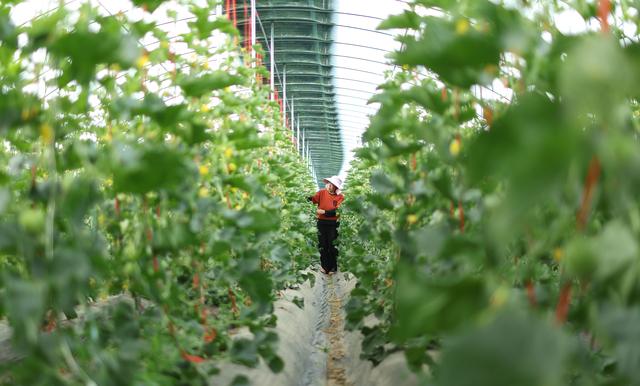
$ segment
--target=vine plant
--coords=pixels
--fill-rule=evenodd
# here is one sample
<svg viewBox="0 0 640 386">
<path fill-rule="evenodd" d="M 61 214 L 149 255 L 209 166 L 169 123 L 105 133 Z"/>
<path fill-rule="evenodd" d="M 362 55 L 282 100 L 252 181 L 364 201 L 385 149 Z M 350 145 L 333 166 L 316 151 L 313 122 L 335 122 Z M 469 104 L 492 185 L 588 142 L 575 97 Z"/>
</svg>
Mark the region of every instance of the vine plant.
<svg viewBox="0 0 640 386">
<path fill-rule="evenodd" d="M 623 385 L 640 383 L 637 340 L 640 333 L 640 231 L 638 113 L 640 54 L 637 1 L 571 1 L 537 2 L 418 0 L 411 2 L 410 9 L 381 23 L 380 29 L 403 28 L 402 47 L 391 56 L 398 68 L 372 99 L 382 105 L 364 135 L 366 143 L 354 160 L 345 191 L 350 191 L 342 233 L 346 266 L 359 280 L 347 306 L 348 327 L 363 332 L 363 356 L 378 364 L 391 352 L 403 351 L 411 368 L 422 375 L 425 385 Z M 564 33 L 560 15 L 580 15 L 585 25 L 584 32 Z M 497 86 L 502 97 L 488 98 L 491 89 Z"/>
<path fill-rule="evenodd" d="M 268 89 L 259 82 L 265 71 L 250 64 L 248 53 L 236 47 L 238 32 L 227 18 L 210 16 L 217 2 L 133 1 L 142 18 L 128 14 L 109 15 L 87 2 L 75 11 L 61 5 L 21 26 L 14 25 L 10 14 L 22 1 L 10 0 L 0 4 L 0 264 L 0 313 L 12 330 L 10 358 L 2 358 L 0 383 L 28 385 L 206 385 L 218 370 L 219 360 L 229 360 L 254 367 L 262 360 L 276 373 L 285 366 L 275 352 L 278 336 L 266 327 L 274 326 L 273 303 L 279 290 L 303 281 L 313 250 L 306 203 L 299 192 L 312 190 L 313 184 L 274 103 L 268 103 Z M 178 12 L 192 16 L 188 31 L 171 36 L 167 29 L 149 20 L 160 13 L 177 20 Z M 230 339 L 240 327 L 252 331 L 251 339 Z M 179 45 L 188 49 L 179 56 L 175 50 Z M 247 383 L 246 377 L 237 377 L 235 384 Z"/>
</svg>

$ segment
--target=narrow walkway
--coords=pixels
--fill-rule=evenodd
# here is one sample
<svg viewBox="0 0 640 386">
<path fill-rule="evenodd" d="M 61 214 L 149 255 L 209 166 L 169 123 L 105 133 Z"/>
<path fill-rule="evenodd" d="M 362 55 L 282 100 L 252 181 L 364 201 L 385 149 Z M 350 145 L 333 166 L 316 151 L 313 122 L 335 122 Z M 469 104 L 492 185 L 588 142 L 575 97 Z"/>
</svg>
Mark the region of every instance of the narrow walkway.
<svg viewBox="0 0 640 386">
<path fill-rule="evenodd" d="M 329 305 L 329 326 L 325 329 L 328 339 L 329 345 L 326 374 L 328 386 L 350 386 L 353 384 L 347 380 L 347 373 L 344 362 L 347 351 L 344 340 L 343 296 L 338 289 L 341 283 L 337 276 L 333 275 L 326 279 L 326 284 L 329 290 L 329 296 L 327 301 Z"/>
<path fill-rule="evenodd" d="M 317 273 L 314 285 L 306 282 L 297 289 L 284 290 L 282 297 L 275 303 L 275 313 L 278 320 L 275 329 L 279 336 L 278 353 L 286 364 L 282 373 L 273 374 L 264 363 L 253 369 L 230 363 L 220 363 L 221 373 L 212 378 L 211 385 L 228 385 L 235 375 L 241 374 L 247 376 L 254 386 L 354 386 L 412 386 L 417 385 L 415 378 L 408 372 L 402 353 L 395 353 L 374 369 L 371 363 L 360 359 L 362 336 L 359 332 L 348 332 L 344 330 L 345 320 L 344 305 L 348 302 L 349 294 L 357 281 L 344 272 L 329 276 Z M 304 306 L 302 310 L 291 301 L 295 298 L 304 298 Z M 247 337 L 248 332 L 237 335 Z"/>
</svg>

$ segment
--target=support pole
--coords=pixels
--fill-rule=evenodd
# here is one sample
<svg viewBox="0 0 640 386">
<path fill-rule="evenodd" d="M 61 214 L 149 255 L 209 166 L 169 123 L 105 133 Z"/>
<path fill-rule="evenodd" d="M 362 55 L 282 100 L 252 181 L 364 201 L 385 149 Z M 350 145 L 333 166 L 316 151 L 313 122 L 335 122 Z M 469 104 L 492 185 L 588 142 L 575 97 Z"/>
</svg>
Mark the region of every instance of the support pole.
<svg viewBox="0 0 640 386">
<path fill-rule="evenodd" d="M 294 111 L 294 98 L 291 98 L 291 118 L 290 118 L 292 133 L 292 137 L 295 137 L 295 130 Z M 296 147 L 297 145 L 297 137 L 296 139 Z"/>
<path fill-rule="evenodd" d="M 275 58 L 274 35 L 274 25 L 275 24 L 271 23 L 271 35 L 270 40 L 271 38 L 270 51 L 270 76 L 271 96 L 271 101 L 275 101 Z"/>
<path fill-rule="evenodd" d="M 256 43 L 256 4 L 255 0 L 251 0 L 251 52 L 252 66 L 254 67 L 256 66 L 255 61 L 256 57 L 256 53 L 254 47 Z"/>
<path fill-rule="evenodd" d="M 282 86 L 283 90 L 283 101 L 282 118 L 283 124 L 286 129 L 287 126 L 286 121 L 287 123 L 287 117 L 286 113 L 287 109 L 287 105 L 286 86 L 286 66 L 287 65 L 283 66 L 283 82 Z"/>
<path fill-rule="evenodd" d="M 299 121 L 299 117 L 296 122 L 296 126 L 297 132 L 296 137 L 297 139 L 296 148 L 299 154 L 301 153 L 300 138 L 300 132 Z"/>
</svg>

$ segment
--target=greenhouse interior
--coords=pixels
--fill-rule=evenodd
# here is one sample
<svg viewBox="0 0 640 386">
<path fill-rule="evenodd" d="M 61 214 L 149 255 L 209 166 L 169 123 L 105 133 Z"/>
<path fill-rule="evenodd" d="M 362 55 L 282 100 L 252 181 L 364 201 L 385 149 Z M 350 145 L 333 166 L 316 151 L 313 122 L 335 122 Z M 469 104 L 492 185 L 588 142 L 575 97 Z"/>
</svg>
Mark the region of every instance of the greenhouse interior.
<svg viewBox="0 0 640 386">
<path fill-rule="evenodd" d="M 0 5 L 0 385 L 33 386 L 295 386 L 640 386 L 640 1 L 625 0 L 1 0 Z"/>
</svg>

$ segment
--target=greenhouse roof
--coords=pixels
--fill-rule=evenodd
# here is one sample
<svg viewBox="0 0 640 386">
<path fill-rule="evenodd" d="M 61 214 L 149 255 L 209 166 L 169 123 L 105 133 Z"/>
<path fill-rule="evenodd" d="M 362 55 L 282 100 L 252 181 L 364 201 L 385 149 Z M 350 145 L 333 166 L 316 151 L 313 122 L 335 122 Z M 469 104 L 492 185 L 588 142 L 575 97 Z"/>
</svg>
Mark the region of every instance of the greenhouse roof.
<svg viewBox="0 0 640 386">
<path fill-rule="evenodd" d="M 396 0 L 379 0 L 376 9 L 372 9 L 363 2 L 323 0 L 257 0 L 256 40 L 265 50 L 264 64 L 267 69 L 271 68 L 271 41 L 275 59 L 275 83 L 279 100 L 286 98 L 285 108 L 289 121 L 291 109 L 294 114 L 293 130 L 301 130 L 300 138 L 304 137 L 318 182 L 324 177 L 346 172 L 352 149 L 360 144 L 360 138 L 366 127 L 369 114 L 375 113 L 376 107 L 366 103 L 375 92 L 376 85 L 383 81 L 383 72 L 390 67 L 384 55 L 398 46 L 390 33 L 376 30 L 377 24 L 390 13 L 399 12 L 406 4 Z M 238 27 L 243 34 L 248 34 L 248 18 L 238 17 Z M 240 14 L 244 16 L 248 0 L 238 0 L 237 7 Z"/>
</svg>

